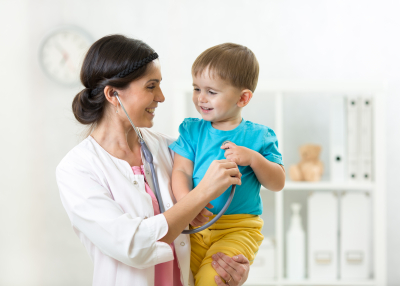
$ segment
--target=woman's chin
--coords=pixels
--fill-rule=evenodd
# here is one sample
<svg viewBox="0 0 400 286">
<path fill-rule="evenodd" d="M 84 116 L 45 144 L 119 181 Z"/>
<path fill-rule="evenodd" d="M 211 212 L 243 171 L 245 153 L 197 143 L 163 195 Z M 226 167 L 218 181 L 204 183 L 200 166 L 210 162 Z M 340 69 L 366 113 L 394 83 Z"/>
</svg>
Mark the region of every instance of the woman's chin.
<svg viewBox="0 0 400 286">
<path fill-rule="evenodd" d="M 152 120 L 148 122 L 145 124 L 146 125 L 142 127 L 148 128 L 152 128 L 154 124 L 154 121 Z"/>
<path fill-rule="evenodd" d="M 145 120 L 140 123 L 137 123 L 137 126 L 136 124 L 134 125 L 138 128 L 149 128 L 153 127 L 154 123 L 153 120 Z"/>
</svg>

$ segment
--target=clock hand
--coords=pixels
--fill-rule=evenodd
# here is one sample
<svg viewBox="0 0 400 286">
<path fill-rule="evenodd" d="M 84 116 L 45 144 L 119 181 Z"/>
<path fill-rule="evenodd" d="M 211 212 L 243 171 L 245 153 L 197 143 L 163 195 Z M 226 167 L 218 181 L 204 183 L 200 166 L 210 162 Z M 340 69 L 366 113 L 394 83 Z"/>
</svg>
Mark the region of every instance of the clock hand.
<svg viewBox="0 0 400 286">
<path fill-rule="evenodd" d="M 67 62 L 68 58 L 69 58 L 67 53 L 63 52 L 62 54 L 62 58 L 60 64 L 65 64 Z"/>
<path fill-rule="evenodd" d="M 65 52 L 63 48 L 62 49 L 57 41 L 55 44 L 56 49 L 59 51 L 62 56 L 62 58 L 60 64 L 65 64 L 65 62 L 66 62 L 68 58 L 68 54 Z"/>
<path fill-rule="evenodd" d="M 55 45 L 58 51 L 61 53 L 62 57 L 60 64 L 64 64 L 63 65 L 67 63 L 68 66 L 71 71 L 75 71 L 75 68 L 73 64 L 72 64 L 68 53 L 62 49 L 58 43 L 55 43 Z"/>
</svg>

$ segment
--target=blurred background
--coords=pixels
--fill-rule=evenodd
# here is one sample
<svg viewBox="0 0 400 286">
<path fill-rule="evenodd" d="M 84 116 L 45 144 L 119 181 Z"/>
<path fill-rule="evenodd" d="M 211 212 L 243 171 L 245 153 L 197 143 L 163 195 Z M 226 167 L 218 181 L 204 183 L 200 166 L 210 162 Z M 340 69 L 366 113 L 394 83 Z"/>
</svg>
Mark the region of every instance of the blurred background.
<svg viewBox="0 0 400 286">
<path fill-rule="evenodd" d="M 265 260 L 257 263 L 260 270 L 272 256 L 269 279 L 253 277 L 252 285 L 400 285 L 400 203 L 400 150 L 399 114 L 400 100 L 400 2 L 387 0 L 375 1 L 366 0 L 342 1 L 315 0 L 249 1 L 232 0 L 210 1 L 171 0 L 167 1 L 17 0 L 12 1 L 0 0 L 0 69 L 2 108 L 0 115 L 0 175 L 0 285 L 91 285 L 93 267 L 90 258 L 74 233 L 61 203 L 55 178 L 55 168 L 65 154 L 83 139 L 85 129 L 76 122 L 71 111 L 72 98 L 82 89 L 72 57 L 66 56 L 70 49 L 80 57 L 90 44 L 103 36 L 116 33 L 143 40 L 159 54 L 162 67 L 162 88 L 167 100 L 157 109 L 154 130 L 177 137 L 179 124 L 185 117 L 196 116 L 190 104 L 191 82 L 191 66 L 196 57 L 207 48 L 225 42 L 233 42 L 247 46 L 255 53 L 260 65 L 259 85 L 252 101 L 244 113 L 245 118 L 272 127 L 280 140 L 288 177 L 288 189 L 276 194 L 263 190 L 266 245 L 272 249 L 272 254 L 265 253 Z M 332 150 L 332 98 L 341 98 L 342 114 L 347 114 L 346 104 L 351 97 L 373 99 L 371 136 L 372 180 L 352 184 L 332 182 Z M 346 283 L 341 257 L 344 241 L 338 236 L 345 227 L 343 192 L 368 194 L 368 200 L 360 210 L 356 207 L 363 204 L 355 201 L 354 213 L 365 213 L 368 250 L 361 257 L 369 257 L 367 274 Z M 333 233 L 335 247 L 327 259 L 322 252 L 321 262 L 331 259 L 334 268 L 322 283 L 312 279 L 312 259 L 310 239 L 319 223 L 310 221 L 310 213 L 318 217 L 318 206 L 325 204 L 334 205 L 332 216 L 326 218 L 335 227 L 315 239 L 329 240 L 329 231 Z M 307 143 L 317 144 L 323 147 L 319 158 L 326 167 L 318 185 L 290 182 L 289 168 L 300 161 L 299 147 Z M 292 203 L 301 203 L 301 229 L 296 231 L 305 235 L 303 277 L 289 276 L 288 229 L 296 221 Z M 309 199 L 317 193 L 336 194 L 324 202 Z M 60 65 L 70 65 L 70 74 L 58 74 L 53 69 Z M 48 61 L 54 58 L 54 50 L 61 50 L 55 64 Z M 70 32 L 69 39 L 63 42 L 61 34 Z M 353 257 L 356 266 L 362 260 Z"/>
</svg>

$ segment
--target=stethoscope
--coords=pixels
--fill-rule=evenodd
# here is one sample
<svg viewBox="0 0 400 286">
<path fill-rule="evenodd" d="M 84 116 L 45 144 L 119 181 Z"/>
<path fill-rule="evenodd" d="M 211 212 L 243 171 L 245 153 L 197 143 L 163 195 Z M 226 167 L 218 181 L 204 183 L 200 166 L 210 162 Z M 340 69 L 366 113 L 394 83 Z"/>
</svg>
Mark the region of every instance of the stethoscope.
<svg viewBox="0 0 400 286">
<path fill-rule="evenodd" d="M 160 207 L 160 212 L 164 213 L 165 211 L 158 182 L 155 171 L 153 161 L 153 157 L 144 140 L 141 134 L 135 126 L 130 118 L 121 101 L 119 97 L 117 92 L 114 92 L 114 95 L 118 100 L 123 110 L 132 126 L 134 130 L 138 136 L 143 156 L 150 167 L 152 176 L 152 180 L 155 191 L 155 195 Z M 229 206 L 234 196 L 236 185 L 232 185 L 231 192 L 228 199 L 226 203 L 219 213 L 210 221 L 206 224 L 202 226 L 195 229 L 185 230 L 182 231 L 183 234 L 191 234 L 199 232 L 209 227 L 213 224 L 225 213 Z M 225 141 L 221 144 L 224 145 L 230 141 Z"/>
</svg>

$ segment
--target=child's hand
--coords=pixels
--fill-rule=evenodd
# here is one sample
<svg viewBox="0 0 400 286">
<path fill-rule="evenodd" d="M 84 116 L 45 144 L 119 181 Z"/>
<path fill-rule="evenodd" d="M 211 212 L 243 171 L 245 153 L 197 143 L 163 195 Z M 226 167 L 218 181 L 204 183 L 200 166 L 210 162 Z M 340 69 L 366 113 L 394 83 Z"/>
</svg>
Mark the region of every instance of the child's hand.
<svg viewBox="0 0 400 286">
<path fill-rule="evenodd" d="M 220 147 L 225 150 L 225 158 L 229 160 L 230 161 L 234 162 L 238 165 L 243 166 L 247 166 L 251 165 L 254 155 L 258 153 L 253 150 L 250 149 L 242 146 L 238 146 L 235 144 L 231 142 L 230 142 Z"/>
<path fill-rule="evenodd" d="M 210 211 L 205 208 L 194 218 L 194 220 L 189 224 L 192 225 L 194 227 L 198 227 L 203 225 L 207 222 L 209 221 L 209 216 L 211 216 L 213 215 Z M 213 204 L 212 206 L 209 202 L 207 205 L 208 208 L 213 208 Z"/>
</svg>

